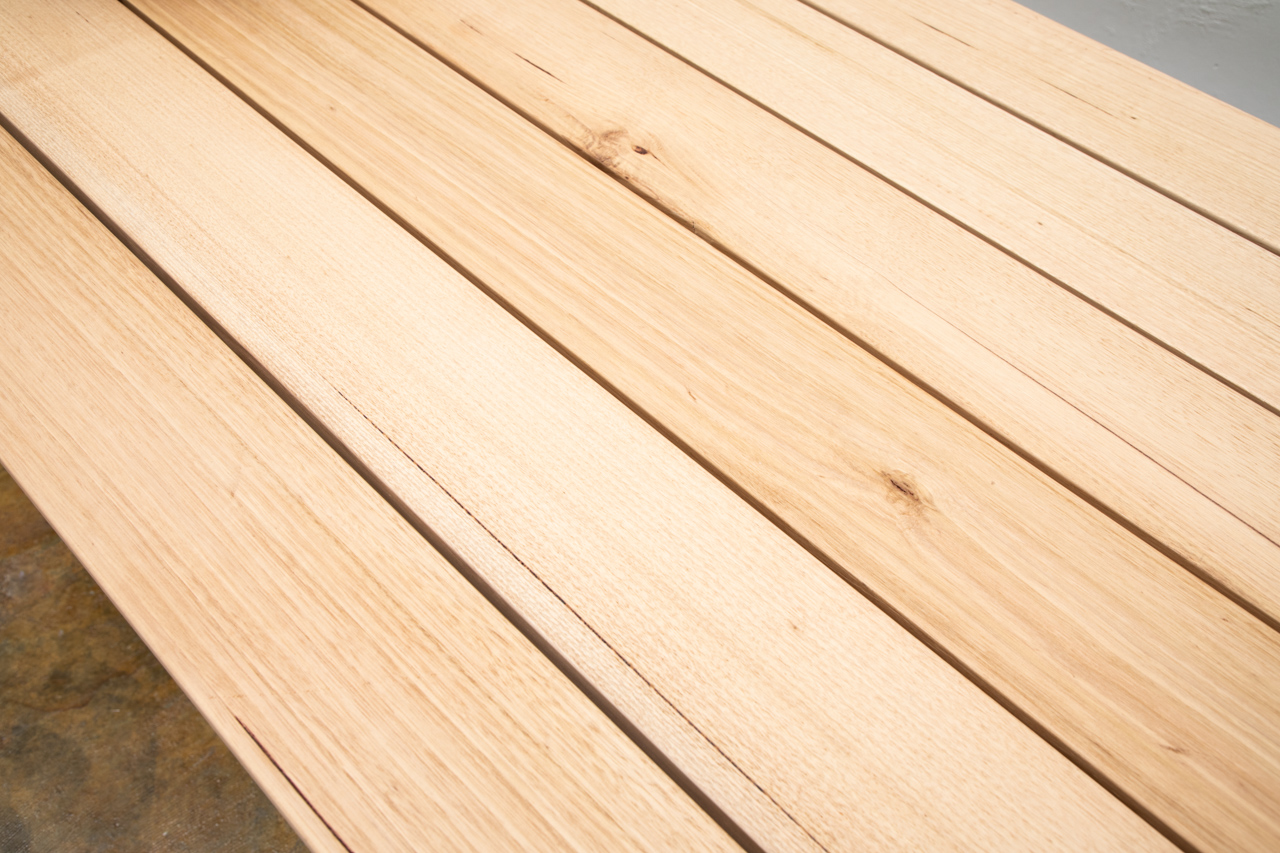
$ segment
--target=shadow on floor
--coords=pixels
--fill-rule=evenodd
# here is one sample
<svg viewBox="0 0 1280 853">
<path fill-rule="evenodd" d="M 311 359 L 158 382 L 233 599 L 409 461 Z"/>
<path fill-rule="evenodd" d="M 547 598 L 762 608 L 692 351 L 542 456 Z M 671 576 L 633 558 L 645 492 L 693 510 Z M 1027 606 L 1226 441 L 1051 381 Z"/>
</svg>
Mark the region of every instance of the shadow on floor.
<svg viewBox="0 0 1280 853">
<path fill-rule="evenodd" d="M 67 851 L 209 851 L 271 851 L 306 853 L 306 848 L 7 473 L 0 468 L 0 853 L 63 853 Z"/>
</svg>

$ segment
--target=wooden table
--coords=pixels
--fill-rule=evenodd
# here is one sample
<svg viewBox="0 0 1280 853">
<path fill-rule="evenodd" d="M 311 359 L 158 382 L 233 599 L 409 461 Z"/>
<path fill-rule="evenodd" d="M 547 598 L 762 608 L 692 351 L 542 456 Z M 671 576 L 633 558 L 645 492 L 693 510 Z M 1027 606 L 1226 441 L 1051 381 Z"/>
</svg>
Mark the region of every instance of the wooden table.
<svg viewBox="0 0 1280 853">
<path fill-rule="evenodd" d="M 1280 131 L 1002 0 L 527 0 L 261 0 L 4 0 L 0 17 L 0 228 L 0 458 L 313 849 L 1258 850 L 1280 844 Z"/>
</svg>

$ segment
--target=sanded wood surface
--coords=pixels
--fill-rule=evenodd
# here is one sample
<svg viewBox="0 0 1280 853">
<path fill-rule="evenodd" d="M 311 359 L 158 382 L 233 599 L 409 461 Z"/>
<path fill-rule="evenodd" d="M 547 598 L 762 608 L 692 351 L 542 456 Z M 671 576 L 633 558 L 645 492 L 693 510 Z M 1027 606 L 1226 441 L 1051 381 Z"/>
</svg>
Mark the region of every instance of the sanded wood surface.
<svg viewBox="0 0 1280 853">
<path fill-rule="evenodd" d="M 347 2 L 179 3 L 137 0 L 138 7 L 209 66 L 560 344 L 842 567 L 846 575 L 864 583 L 1127 791 L 1181 831 L 1239 808 L 1228 780 L 1249 776 L 1261 791 L 1280 787 L 1271 735 L 1242 735 L 1258 720 L 1278 720 L 1275 698 L 1247 687 L 1278 661 L 1273 636 L 1179 567 L 1142 548 L 1043 475 L 617 184 Z M 1186 742 L 1226 763 L 1171 760 L 1169 746 Z M 1210 716 L 1189 696 L 1220 695 Z M 1045 646 L 1060 650 L 1053 665 L 1042 659 Z"/>
<path fill-rule="evenodd" d="M 1073 31 L 1010 0 L 804 0 L 840 20 L 1072 143 L 1271 248 L 1280 252 L 1280 129 Z"/>
<path fill-rule="evenodd" d="M 598 0 L 596 5 L 1002 247 L 1059 282 L 1099 304 L 1210 371 L 1276 407 L 1280 407 L 1280 256 L 1226 229 L 795 0 Z"/>
<path fill-rule="evenodd" d="M 222 2 L 1 0 L 0 115 L 28 146 L 272 385 L 276 397 L 10 141 L 17 193 L 0 231 L 15 246 L 0 278 L 2 337 L 0 448 L 82 550 L 224 735 L 317 849 L 684 849 L 742 843 L 770 850 L 1274 849 L 1280 845 L 1280 417 L 1214 377 L 1216 373 L 1266 400 L 1274 340 L 1272 258 L 1265 250 L 798 2 L 601 3 L 664 47 L 578 1 L 275 0 Z M 343 456 L 352 471 L 287 409 L 285 400 Z"/>
<path fill-rule="evenodd" d="M 687 761 L 679 741 L 658 744 L 741 825 L 773 846 L 881 849 L 1156 849 L 1167 843 L 1092 780 L 585 376 L 122 8 L 106 1 L 64 9 L 14 1 L 5 38 L 3 113 L 161 267 L 439 534 L 457 518 L 435 510 L 442 490 L 510 556 L 496 568 L 464 537 L 445 538 L 543 634 L 573 632 L 558 622 L 588 625 L 596 642 L 559 650 L 584 670 L 594 657 L 618 656 L 652 691 L 649 697 L 628 695 L 629 684 L 595 684 L 616 705 L 663 702 L 702 738 Z M 546 598 L 514 599 L 531 578 L 551 590 L 561 606 L 542 610 Z M 725 784 L 700 768 L 728 760 L 737 775 Z M 515 558 L 524 577 L 504 577 Z M 642 729 L 657 744 L 667 732 Z"/>
<path fill-rule="evenodd" d="M 9 466 L 200 708 L 233 744 L 255 737 L 270 752 L 249 765 L 314 849 L 736 849 L 736 845 L 510 624 L 9 136 L 0 134 L 0 277 L 0 447 Z"/>
<path fill-rule="evenodd" d="M 409 0 L 375 0 L 373 5 L 429 47 L 683 221 L 753 265 L 806 305 L 1074 485 L 1169 546 L 1275 620 L 1280 619 L 1280 452 L 1280 419 L 1017 261 L 608 19 L 574 0 L 532 0 L 515 6 L 484 0 L 414 3 Z M 1197 512 L 1204 497 L 1249 529 L 1230 533 L 1233 521 L 1214 511 Z"/>
</svg>

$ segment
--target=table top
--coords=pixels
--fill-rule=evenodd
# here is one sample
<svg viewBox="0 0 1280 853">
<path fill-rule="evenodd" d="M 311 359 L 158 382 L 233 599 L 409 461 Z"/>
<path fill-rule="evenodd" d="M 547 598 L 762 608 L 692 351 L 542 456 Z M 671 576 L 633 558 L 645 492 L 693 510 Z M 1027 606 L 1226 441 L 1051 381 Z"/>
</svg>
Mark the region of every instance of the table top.
<svg viewBox="0 0 1280 853">
<path fill-rule="evenodd" d="M 4 215 L 0 458 L 312 849 L 1118 849 L 1275 850 L 1280 837 L 1280 131 L 1010 3 L 927 0 L 527 0 L 48 3 L 4 0 L 0 55 Z"/>
</svg>

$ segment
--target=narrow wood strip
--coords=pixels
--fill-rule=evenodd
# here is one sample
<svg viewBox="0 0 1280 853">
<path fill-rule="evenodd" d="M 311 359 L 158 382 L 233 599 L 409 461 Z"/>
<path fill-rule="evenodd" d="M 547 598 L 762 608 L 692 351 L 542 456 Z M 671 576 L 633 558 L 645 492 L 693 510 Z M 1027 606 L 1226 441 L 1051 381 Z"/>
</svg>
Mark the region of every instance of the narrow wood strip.
<svg viewBox="0 0 1280 853">
<path fill-rule="evenodd" d="M 596 0 L 596 5 L 987 238 L 1225 380 L 1280 410 L 1280 257 L 1228 230 L 794 0 Z"/>
<path fill-rule="evenodd" d="M 7 134 L 0 134 L 0 278 L 0 447 L 4 460 L 126 616 L 316 850 L 736 849 L 728 837 L 560 673 Z M 277 771 L 264 769 L 259 751 Z"/>
<path fill-rule="evenodd" d="M 1230 656 L 1254 654 L 1235 623 L 1243 615 L 1167 561 L 1117 544 L 1124 538 L 1041 474 L 612 180 L 347 3 L 279 0 L 246 4 L 138 1 L 165 31 L 501 297 L 860 582 L 868 585 L 1126 789 L 1177 816 L 1203 814 L 1233 821 L 1232 780 L 1256 776 L 1264 789 L 1280 786 L 1275 749 L 1237 734 L 1240 720 L 1272 717 L 1277 698 L 1249 697 L 1232 686 Z M 1197 743 L 1209 755 L 1234 757 L 1217 767 L 1168 761 L 1170 743 Z M 1209 693 L 1223 697 L 1208 714 L 1187 698 Z M 1211 665 L 1201 659 L 1207 645 L 1222 651 Z M 1217 507 L 1195 495 L 1205 514 Z"/>
<path fill-rule="evenodd" d="M 1276 252 L 1280 252 L 1280 129 L 1042 16 L 1010 0 L 804 0 L 909 57 L 1214 218 Z"/>
<path fill-rule="evenodd" d="M 66 6 L 8 0 L 1 21 L 0 109 L 90 197 L 422 519 L 437 531 L 455 520 L 434 510 L 442 489 L 515 560 L 521 577 L 450 529 L 448 543 L 546 637 L 574 635 L 560 623 L 582 622 L 595 641 L 558 649 L 581 670 L 597 657 L 620 658 L 703 739 L 700 746 L 675 741 L 668 753 L 691 777 L 718 759 L 731 762 L 739 786 L 712 789 L 718 778 L 695 777 L 735 819 L 772 831 L 778 847 L 845 849 L 1168 849 L 1164 840 L 1037 737 L 601 389 L 134 17 L 108 0 Z M 595 685 L 614 704 L 653 705 L 653 696 L 627 696 L 625 683 Z M 542 583 L 560 605 L 518 597 L 523 586 Z M 666 751 L 666 732 L 643 730 Z"/>
<path fill-rule="evenodd" d="M 1280 453 L 1280 419 L 833 152 L 604 16 L 572 0 L 529 0 L 515 7 L 493 0 L 374 0 L 370 4 L 416 39 L 656 203 L 777 282 L 784 290 L 1079 489 L 1163 543 L 1277 624 L 1280 616 Z M 1226 536 L 1216 519 L 1206 525 L 1194 508 L 1204 496 L 1253 532 Z"/>
</svg>

